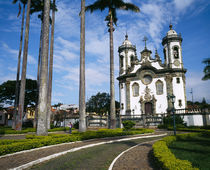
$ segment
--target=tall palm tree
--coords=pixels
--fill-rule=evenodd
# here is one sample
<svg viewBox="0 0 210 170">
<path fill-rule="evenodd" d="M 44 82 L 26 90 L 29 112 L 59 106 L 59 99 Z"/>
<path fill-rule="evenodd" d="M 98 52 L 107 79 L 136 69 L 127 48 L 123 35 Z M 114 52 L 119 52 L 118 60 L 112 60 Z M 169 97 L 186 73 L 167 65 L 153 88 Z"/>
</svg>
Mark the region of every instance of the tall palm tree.
<svg viewBox="0 0 210 170">
<path fill-rule="evenodd" d="M 55 5 L 56 1 L 54 0 L 53 1 L 52 17 L 51 32 L 50 49 L 50 56 L 49 71 L 48 88 L 48 101 L 47 106 L 48 104 L 47 119 L 47 125 L 48 129 L 50 129 L 50 125 L 51 109 L 51 103 L 52 87 L 52 82 L 53 66 L 53 56 L 54 40 L 54 31 L 55 19 L 55 15 L 56 7 Z"/>
<path fill-rule="evenodd" d="M 85 101 L 85 0 L 81 0 L 81 11 L 80 15 L 81 19 L 80 28 L 80 79 L 79 96 L 79 131 L 82 132 L 86 131 L 86 124 Z"/>
<path fill-rule="evenodd" d="M 49 40 L 49 28 L 50 4 L 50 0 L 45 0 L 44 3 L 44 8 L 43 27 L 42 45 L 41 56 L 41 68 L 40 73 L 41 71 L 40 78 L 39 96 L 38 107 L 38 116 L 37 131 L 37 135 L 47 135 L 47 93 L 48 71 L 48 58 Z"/>
<path fill-rule="evenodd" d="M 205 66 L 203 71 L 204 73 L 204 78 L 203 76 L 202 80 L 209 80 L 210 78 L 210 58 L 207 58 L 203 60 L 203 63 L 207 65 Z"/>
<path fill-rule="evenodd" d="M 28 0 L 27 3 L 26 23 L 25 30 L 24 48 L 23 55 L 22 71 L 21 78 L 21 83 L 19 99 L 18 109 L 18 113 L 16 117 L 16 122 L 15 129 L 18 130 L 22 130 L 22 121 L 24 109 L 24 100 L 25 92 L 26 74 L 27 61 L 28 49 L 29 32 L 30 18 L 30 10 L 31 0 Z"/>
<path fill-rule="evenodd" d="M 86 7 L 86 11 L 90 11 L 92 13 L 93 11 L 100 10 L 102 11 L 108 8 L 108 14 L 105 19 L 108 22 L 107 25 L 109 28 L 108 30 L 110 34 L 110 95 L 111 99 L 110 104 L 110 127 L 111 129 L 116 128 L 116 124 L 115 105 L 115 101 L 114 82 L 114 62 L 113 39 L 113 30 L 114 32 L 113 22 L 116 26 L 117 20 L 116 10 L 130 10 L 134 12 L 140 12 L 140 9 L 135 5 L 130 3 L 126 3 L 122 0 L 98 0 L 94 3 Z"/>
<path fill-rule="evenodd" d="M 16 82 L 15 97 L 14 108 L 13 121 L 12 128 L 15 129 L 15 124 L 17 123 L 15 123 L 17 111 L 18 102 L 19 90 L 19 85 L 20 69 L 21 55 L 22 51 L 22 47 L 23 33 L 24 26 L 25 12 L 25 6 L 27 3 L 27 1 L 25 0 L 20 0 L 20 1 L 23 5 L 22 18 L 21 27 L 20 44 L 19 46 L 18 61 L 17 69 Z M 18 16 L 19 18 L 19 16 L 21 12 L 21 6 L 19 2 L 19 10 L 17 18 Z M 18 0 L 13 0 L 13 4 L 16 4 Z"/>
</svg>

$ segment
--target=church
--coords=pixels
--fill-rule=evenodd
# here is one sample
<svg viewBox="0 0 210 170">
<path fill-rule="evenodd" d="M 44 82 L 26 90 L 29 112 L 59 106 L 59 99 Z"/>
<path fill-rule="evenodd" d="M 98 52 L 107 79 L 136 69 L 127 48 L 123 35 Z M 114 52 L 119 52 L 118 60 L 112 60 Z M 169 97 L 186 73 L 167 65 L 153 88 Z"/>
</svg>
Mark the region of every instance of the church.
<svg viewBox="0 0 210 170">
<path fill-rule="evenodd" d="M 170 23 L 170 29 L 162 40 L 163 49 L 164 61 L 162 61 L 156 50 L 154 57 L 152 56 L 152 52 L 147 48 L 146 43 L 147 38 L 144 38 L 145 44 L 144 50 L 140 52 L 141 57 L 138 59 L 136 51 L 136 46 L 131 43 L 128 39 L 128 35 L 125 36 L 125 40 L 118 50 L 119 54 L 119 77 L 117 78 L 119 82 L 120 100 L 120 115 L 151 115 L 167 113 L 172 110 L 173 106 L 176 109 L 182 109 L 186 108 L 186 103 L 185 76 L 186 70 L 183 65 L 182 46 L 182 38 L 180 34 L 177 34 L 175 30 L 174 31 Z M 174 101 L 170 100 L 172 95 L 174 97 Z"/>
</svg>

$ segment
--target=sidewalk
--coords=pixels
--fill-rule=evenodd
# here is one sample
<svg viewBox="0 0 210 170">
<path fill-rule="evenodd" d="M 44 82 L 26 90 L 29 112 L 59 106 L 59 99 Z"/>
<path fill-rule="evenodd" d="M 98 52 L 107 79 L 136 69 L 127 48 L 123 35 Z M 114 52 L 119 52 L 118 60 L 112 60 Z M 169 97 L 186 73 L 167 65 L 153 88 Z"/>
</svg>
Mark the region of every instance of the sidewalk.
<svg viewBox="0 0 210 170">
<path fill-rule="evenodd" d="M 132 136 L 117 137 L 98 139 L 94 139 L 83 141 L 68 143 L 61 144 L 50 146 L 39 148 L 27 151 L 24 151 L 13 154 L 2 156 L 0 158 L 0 169 L 4 170 L 7 169 L 15 168 L 28 163 L 38 160 L 38 159 L 47 157 L 51 155 L 67 151 L 72 149 L 76 149 L 75 150 L 79 147 L 84 147 L 88 145 L 95 145 L 111 141 L 116 141 L 120 139 L 126 140 L 127 138 L 128 140 L 131 138 L 143 136 L 145 137 L 163 134 L 163 132 L 156 132 L 153 134 L 136 135 Z M 141 156 L 144 157 L 148 157 L 148 154 L 150 150 L 145 150 L 144 148 L 145 151 L 141 153 Z M 140 148 L 143 146 L 139 146 Z"/>
</svg>

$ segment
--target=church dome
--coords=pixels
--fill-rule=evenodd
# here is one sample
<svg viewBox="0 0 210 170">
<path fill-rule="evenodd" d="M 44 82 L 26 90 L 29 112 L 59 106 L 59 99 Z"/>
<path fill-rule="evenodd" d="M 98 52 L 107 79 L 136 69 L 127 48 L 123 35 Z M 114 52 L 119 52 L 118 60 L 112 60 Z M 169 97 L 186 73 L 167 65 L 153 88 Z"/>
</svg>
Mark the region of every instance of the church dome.
<svg viewBox="0 0 210 170">
<path fill-rule="evenodd" d="M 125 40 L 122 45 L 132 45 L 132 44 L 128 39 L 128 35 L 126 33 L 125 38 Z"/>
<path fill-rule="evenodd" d="M 171 29 L 167 32 L 167 36 L 177 35 L 176 31 L 172 29 L 172 24 L 170 24 L 169 28 Z"/>
</svg>

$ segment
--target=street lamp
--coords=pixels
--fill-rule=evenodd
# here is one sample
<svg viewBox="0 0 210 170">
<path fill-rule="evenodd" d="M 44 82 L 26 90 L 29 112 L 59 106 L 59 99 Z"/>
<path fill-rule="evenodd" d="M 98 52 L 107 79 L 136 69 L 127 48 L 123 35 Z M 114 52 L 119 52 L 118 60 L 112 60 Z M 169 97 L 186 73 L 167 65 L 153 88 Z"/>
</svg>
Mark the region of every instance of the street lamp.
<svg viewBox="0 0 210 170">
<path fill-rule="evenodd" d="M 173 125 L 174 131 L 174 135 L 176 135 L 176 129 L 175 116 L 175 110 L 174 105 L 175 101 L 175 97 L 172 93 L 172 95 L 168 95 L 168 99 L 170 99 L 172 103 L 172 109 L 171 110 L 173 114 Z"/>
</svg>

